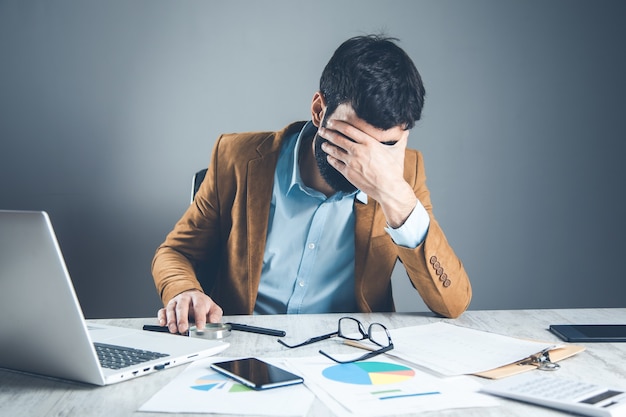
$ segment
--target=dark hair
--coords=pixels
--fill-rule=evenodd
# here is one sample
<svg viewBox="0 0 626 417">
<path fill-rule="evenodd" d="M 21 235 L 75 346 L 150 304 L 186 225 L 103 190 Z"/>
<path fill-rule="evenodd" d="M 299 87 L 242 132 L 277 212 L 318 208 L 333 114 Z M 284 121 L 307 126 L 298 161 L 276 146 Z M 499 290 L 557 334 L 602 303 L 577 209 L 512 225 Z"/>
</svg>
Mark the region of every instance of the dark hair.
<svg viewBox="0 0 626 417">
<path fill-rule="evenodd" d="M 346 41 L 337 49 L 324 69 L 320 81 L 320 91 L 324 98 L 327 106 L 327 115 L 332 114 L 340 104 L 349 103 L 359 117 L 375 127 L 384 130 L 401 125 L 406 129 L 411 129 L 420 118 L 424 102 L 425 91 L 420 75 L 410 57 L 394 43 L 399 39 L 375 35 L 353 37 Z"/>
</svg>

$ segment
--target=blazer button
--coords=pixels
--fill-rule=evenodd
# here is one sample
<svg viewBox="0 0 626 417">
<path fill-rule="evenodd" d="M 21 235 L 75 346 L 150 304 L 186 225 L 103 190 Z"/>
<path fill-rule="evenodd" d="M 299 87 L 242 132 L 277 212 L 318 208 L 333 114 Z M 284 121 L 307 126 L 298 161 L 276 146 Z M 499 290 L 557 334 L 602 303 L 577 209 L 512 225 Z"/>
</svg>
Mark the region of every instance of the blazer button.
<svg viewBox="0 0 626 417">
<path fill-rule="evenodd" d="M 448 278 L 447 273 L 443 273 L 439 278 L 440 281 L 445 282 Z"/>
<path fill-rule="evenodd" d="M 440 261 L 439 263 L 438 261 L 434 263 L 433 266 L 435 269 L 439 269 L 441 266 Z"/>
<path fill-rule="evenodd" d="M 451 285 L 451 281 L 448 279 L 447 279 L 443 282 L 443 286 L 447 288 L 448 287 Z"/>
<path fill-rule="evenodd" d="M 430 263 L 434 265 L 438 260 L 436 256 L 431 256 L 430 261 Z"/>
<path fill-rule="evenodd" d="M 439 267 L 435 269 L 437 270 L 435 271 L 438 276 L 441 276 L 443 272 L 443 268 Z"/>
</svg>

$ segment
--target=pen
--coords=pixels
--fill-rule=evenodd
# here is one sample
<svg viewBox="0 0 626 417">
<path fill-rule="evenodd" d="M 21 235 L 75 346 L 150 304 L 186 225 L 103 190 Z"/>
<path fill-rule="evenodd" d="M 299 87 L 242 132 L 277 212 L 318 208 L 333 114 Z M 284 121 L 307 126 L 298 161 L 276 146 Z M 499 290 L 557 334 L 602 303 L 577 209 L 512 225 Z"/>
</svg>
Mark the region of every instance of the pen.
<svg viewBox="0 0 626 417">
<path fill-rule="evenodd" d="M 142 330 L 148 331 L 161 332 L 166 333 L 170 333 L 168 327 L 166 326 L 152 325 L 144 325 Z M 183 333 L 175 333 L 178 335 L 187 336 L 190 334 L 187 332 Z"/>
<path fill-rule="evenodd" d="M 230 326 L 232 330 L 234 330 L 254 333 L 273 336 L 282 337 L 286 336 L 286 332 L 282 330 L 278 330 L 260 327 L 243 324 L 231 323 L 225 323 Z M 144 325 L 143 330 L 147 331 L 151 331 L 169 333 L 169 330 L 167 326 L 149 325 Z M 187 332 L 182 335 L 188 336 Z"/>
<path fill-rule="evenodd" d="M 164 332 L 169 332 L 169 330 L 167 326 L 151 325 L 144 325 L 143 328 L 143 330 L 147 331 Z"/>
<path fill-rule="evenodd" d="M 244 324 L 230 323 L 225 323 L 231 326 L 232 330 L 235 330 L 260 334 L 280 337 L 284 337 L 286 334 L 286 332 L 282 330 L 277 330 L 266 328 L 248 325 Z"/>
</svg>

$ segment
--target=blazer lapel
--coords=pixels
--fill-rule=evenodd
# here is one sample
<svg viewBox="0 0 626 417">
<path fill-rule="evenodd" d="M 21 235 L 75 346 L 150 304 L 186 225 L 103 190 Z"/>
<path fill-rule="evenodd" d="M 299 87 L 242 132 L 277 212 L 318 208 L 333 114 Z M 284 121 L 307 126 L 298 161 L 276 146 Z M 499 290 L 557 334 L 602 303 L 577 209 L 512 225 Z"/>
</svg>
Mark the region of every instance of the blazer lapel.
<svg viewBox="0 0 626 417">
<path fill-rule="evenodd" d="M 287 136 L 302 128 L 305 122 L 297 122 L 278 133 L 269 137 L 258 146 L 257 151 L 260 155 L 258 159 L 253 159 L 248 162 L 247 184 L 247 206 L 248 214 L 247 218 L 248 272 L 248 286 L 249 302 L 248 306 L 249 314 L 252 314 L 256 300 L 262 270 L 271 201 L 274 182 L 274 176 L 283 139 Z"/>
<path fill-rule="evenodd" d="M 274 170 L 276 163 L 277 155 L 249 161 L 247 199 L 248 215 L 247 219 L 248 239 L 248 257 L 249 313 L 253 310 L 260 281 L 267 231 L 270 205 L 273 186 Z"/>
<path fill-rule="evenodd" d="M 376 203 L 372 198 L 368 198 L 368 204 L 365 204 L 356 199 L 354 203 L 355 213 L 355 294 L 358 304 L 365 304 L 365 298 L 363 293 L 366 265 L 368 260 L 370 240 L 372 235 Z"/>
</svg>

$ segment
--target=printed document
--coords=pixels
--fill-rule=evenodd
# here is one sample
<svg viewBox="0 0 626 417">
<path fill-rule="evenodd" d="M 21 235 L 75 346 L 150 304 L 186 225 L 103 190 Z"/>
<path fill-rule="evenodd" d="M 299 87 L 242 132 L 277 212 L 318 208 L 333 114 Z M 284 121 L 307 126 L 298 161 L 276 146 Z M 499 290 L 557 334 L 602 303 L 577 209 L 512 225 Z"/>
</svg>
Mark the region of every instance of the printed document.
<svg viewBox="0 0 626 417">
<path fill-rule="evenodd" d="M 336 363 L 318 354 L 314 357 L 288 359 L 290 365 L 305 378 L 305 383 L 328 408 L 338 417 L 376 417 L 457 408 L 497 406 L 497 400 L 489 396 L 476 392 L 482 386 L 475 380 L 467 376 L 441 378 L 381 355 L 370 360 L 343 364 Z"/>
<path fill-rule="evenodd" d="M 314 395 L 302 384 L 295 385 L 259 391 L 254 390 L 218 373 L 209 367 L 211 363 L 227 360 L 230 358 L 211 357 L 193 363 L 143 405 L 138 411 L 173 413 L 208 413 L 287 417 L 298 417 L 306 415 L 314 399 Z M 285 368 L 285 364 L 278 359 L 263 359 L 270 363 Z M 291 401 L 284 401 L 287 397 Z"/>
<path fill-rule="evenodd" d="M 445 376 L 473 374 L 493 369 L 520 361 L 547 349 L 552 349 L 560 346 L 555 344 L 525 340 L 483 331 L 467 328 L 441 322 L 389 330 L 394 346 L 387 354 L 423 367 L 427 368 Z M 363 346 L 368 346 L 364 341 Z"/>
</svg>

